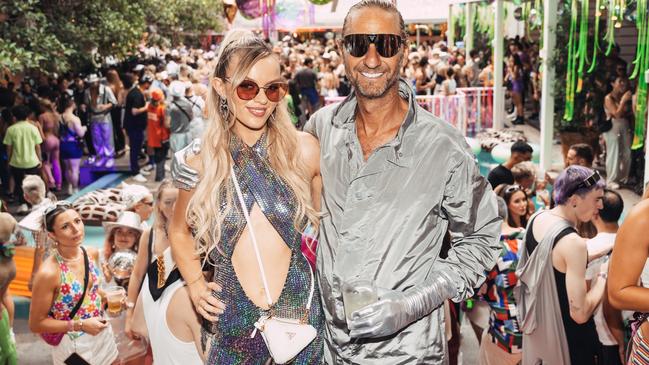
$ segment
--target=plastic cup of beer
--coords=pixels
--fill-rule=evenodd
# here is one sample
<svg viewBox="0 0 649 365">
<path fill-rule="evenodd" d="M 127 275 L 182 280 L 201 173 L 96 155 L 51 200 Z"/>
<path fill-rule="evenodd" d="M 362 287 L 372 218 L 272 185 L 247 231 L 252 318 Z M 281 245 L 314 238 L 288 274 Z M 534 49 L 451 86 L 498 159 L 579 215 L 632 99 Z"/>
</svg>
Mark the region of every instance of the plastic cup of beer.
<svg viewBox="0 0 649 365">
<path fill-rule="evenodd" d="M 351 322 L 352 318 L 352 313 L 366 306 L 374 303 L 378 301 L 378 296 L 375 284 L 372 280 L 361 279 L 357 279 L 352 281 L 343 283 L 342 289 L 344 309 L 347 322 Z"/>
<path fill-rule="evenodd" d="M 111 315 L 116 316 L 120 314 L 122 310 L 122 303 L 125 297 L 126 293 L 125 289 L 120 286 L 111 286 L 104 289 L 107 301 L 108 307 L 107 312 Z"/>
</svg>

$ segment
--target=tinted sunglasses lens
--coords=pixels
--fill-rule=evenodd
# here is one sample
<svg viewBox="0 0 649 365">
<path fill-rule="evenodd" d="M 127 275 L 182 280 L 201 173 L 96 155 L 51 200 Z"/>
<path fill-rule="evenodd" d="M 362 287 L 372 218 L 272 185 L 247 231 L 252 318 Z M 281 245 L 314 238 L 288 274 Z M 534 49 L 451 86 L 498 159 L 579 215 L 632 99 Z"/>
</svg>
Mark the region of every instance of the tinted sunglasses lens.
<svg viewBox="0 0 649 365">
<path fill-rule="evenodd" d="M 259 91 L 259 86 L 255 83 L 251 81 L 245 80 L 238 85 L 236 89 L 237 91 L 237 95 L 243 100 L 251 100 L 255 98 Z"/>
<path fill-rule="evenodd" d="M 401 42 L 401 38 L 399 36 L 390 34 L 381 34 L 377 36 L 375 44 L 377 48 L 378 53 L 383 57 L 389 58 L 395 56 L 399 51 Z"/>
<path fill-rule="evenodd" d="M 399 52 L 401 44 L 401 37 L 393 34 L 380 34 L 376 35 L 366 34 L 355 34 L 351 35 L 345 36 L 344 43 L 347 52 L 354 57 L 361 57 L 366 54 L 371 43 L 375 44 L 377 51 L 382 57 L 389 58 L 394 56 Z"/>
<path fill-rule="evenodd" d="M 353 34 L 345 36 L 344 40 L 344 44 L 347 51 L 351 56 L 356 57 L 360 57 L 364 56 L 367 52 L 370 43 L 369 40 L 369 36 L 364 34 Z"/>
<path fill-rule="evenodd" d="M 274 83 L 269 85 L 265 88 L 265 92 L 267 97 L 269 101 L 274 102 L 278 102 L 282 100 L 286 93 L 287 88 L 286 84 L 280 83 Z"/>
</svg>

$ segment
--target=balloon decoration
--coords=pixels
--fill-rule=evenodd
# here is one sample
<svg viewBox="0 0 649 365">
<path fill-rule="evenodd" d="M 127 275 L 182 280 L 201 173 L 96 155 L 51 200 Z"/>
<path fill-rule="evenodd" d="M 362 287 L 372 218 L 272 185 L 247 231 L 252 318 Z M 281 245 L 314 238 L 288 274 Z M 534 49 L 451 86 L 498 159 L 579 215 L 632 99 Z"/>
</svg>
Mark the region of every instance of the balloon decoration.
<svg viewBox="0 0 649 365">
<path fill-rule="evenodd" d="M 280 28 L 292 31 L 294 30 L 299 26 L 307 23 L 306 19 L 307 13 L 307 6 L 304 0 L 279 0 L 275 6 L 276 26 Z"/>
<path fill-rule="evenodd" d="M 237 12 L 237 6 L 234 0 L 224 0 L 223 5 L 224 16 L 227 20 L 229 24 L 232 24 Z"/>
<path fill-rule="evenodd" d="M 260 17 L 262 14 L 262 10 L 261 5 L 259 0 L 236 0 L 236 5 L 240 12 L 243 17 L 250 20 Z"/>
<path fill-rule="evenodd" d="M 635 62 L 633 62 L 635 66 L 631 78 L 633 79 L 637 78 L 637 104 L 635 114 L 635 123 L 634 136 L 632 146 L 633 150 L 641 149 L 644 145 L 646 116 L 647 110 L 647 90 L 648 88 L 646 76 L 649 69 L 649 23 L 648 0 L 637 0 L 637 7 L 636 26 L 638 30 L 638 36 Z"/>
</svg>

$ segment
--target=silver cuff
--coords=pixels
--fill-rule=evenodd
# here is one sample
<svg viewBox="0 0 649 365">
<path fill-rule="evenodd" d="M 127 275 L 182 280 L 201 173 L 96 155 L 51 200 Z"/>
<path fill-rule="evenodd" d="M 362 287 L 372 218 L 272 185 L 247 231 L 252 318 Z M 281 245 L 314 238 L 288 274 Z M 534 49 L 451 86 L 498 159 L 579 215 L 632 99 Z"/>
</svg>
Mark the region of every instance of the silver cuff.
<svg viewBox="0 0 649 365">
<path fill-rule="evenodd" d="M 188 157 L 192 155 L 198 155 L 200 152 L 200 139 L 194 139 L 188 146 L 174 153 L 171 169 L 171 176 L 174 184 L 177 188 L 189 191 L 195 188 L 199 181 L 199 177 L 198 172 L 190 167 L 186 162 Z"/>
</svg>

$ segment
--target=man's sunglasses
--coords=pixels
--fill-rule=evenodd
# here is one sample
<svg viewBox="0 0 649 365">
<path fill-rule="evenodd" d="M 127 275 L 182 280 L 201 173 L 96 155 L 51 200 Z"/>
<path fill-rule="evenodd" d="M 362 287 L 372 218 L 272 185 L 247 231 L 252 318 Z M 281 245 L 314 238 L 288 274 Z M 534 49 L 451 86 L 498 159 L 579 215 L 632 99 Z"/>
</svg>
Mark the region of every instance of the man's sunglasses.
<svg viewBox="0 0 649 365">
<path fill-rule="evenodd" d="M 381 57 L 388 58 L 394 57 L 400 51 L 404 41 L 401 36 L 393 34 L 350 34 L 343 37 L 343 44 L 346 51 L 353 57 L 361 57 L 365 55 L 369 48 L 370 44 L 374 44 L 378 53 Z"/>
<path fill-rule="evenodd" d="M 272 102 L 278 102 L 282 100 L 288 91 L 288 84 L 285 82 L 279 81 L 271 83 L 265 86 L 261 87 L 258 84 L 251 80 L 243 80 L 240 84 L 236 86 L 236 92 L 239 98 L 243 100 L 251 100 L 255 98 L 261 89 L 263 89 L 268 100 Z M 231 81 L 227 78 L 225 78 L 226 81 Z"/>
</svg>

